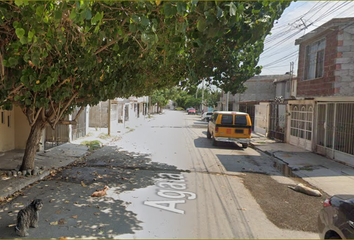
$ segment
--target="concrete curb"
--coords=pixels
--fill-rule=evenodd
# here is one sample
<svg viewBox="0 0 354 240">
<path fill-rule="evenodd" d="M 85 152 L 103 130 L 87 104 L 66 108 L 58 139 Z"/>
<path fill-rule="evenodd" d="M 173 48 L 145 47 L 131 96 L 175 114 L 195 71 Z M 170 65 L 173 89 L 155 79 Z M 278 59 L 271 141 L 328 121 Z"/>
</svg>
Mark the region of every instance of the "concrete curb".
<svg viewBox="0 0 354 240">
<path fill-rule="evenodd" d="M 281 165 L 275 161 L 272 163 L 276 165 L 274 167 L 287 177 L 295 177 L 302 178 L 301 174 L 297 174 L 297 169 L 292 168 L 287 162 L 282 159 L 278 157 L 272 152 L 264 151 L 262 150 L 252 143 L 250 143 L 250 147 L 251 147 L 256 150 L 264 153 L 268 155 L 281 162 Z M 283 166 L 285 166 L 291 171 L 287 171 L 287 173 L 284 173 Z"/>
<path fill-rule="evenodd" d="M 10 196 L 28 186 L 31 184 L 35 183 L 37 181 L 41 180 L 50 174 L 50 172 L 48 169 L 41 174 L 37 175 L 38 176 L 25 177 L 10 179 L 10 181 L 13 180 L 13 182 L 9 184 L 9 185 L 5 191 L 1 192 L 0 193 L 0 198 L 5 198 Z"/>
</svg>

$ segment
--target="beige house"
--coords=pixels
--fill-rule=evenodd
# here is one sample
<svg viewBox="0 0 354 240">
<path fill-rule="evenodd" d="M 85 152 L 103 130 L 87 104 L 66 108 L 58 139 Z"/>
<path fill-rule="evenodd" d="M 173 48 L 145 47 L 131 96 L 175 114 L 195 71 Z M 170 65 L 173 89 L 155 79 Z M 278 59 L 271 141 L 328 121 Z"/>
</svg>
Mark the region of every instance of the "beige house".
<svg viewBox="0 0 354 240">
<path fill-rule="evenodd" d="M 8 151 L 15 149 L 25 149 L 27 139 L 30 131 L 30 127 L 27 119 L 25 115 L 24 115 L 19 107 L 14 107 L 12 110 L 8 111 L 0 109 L 0 152 Z"/>
</svg>

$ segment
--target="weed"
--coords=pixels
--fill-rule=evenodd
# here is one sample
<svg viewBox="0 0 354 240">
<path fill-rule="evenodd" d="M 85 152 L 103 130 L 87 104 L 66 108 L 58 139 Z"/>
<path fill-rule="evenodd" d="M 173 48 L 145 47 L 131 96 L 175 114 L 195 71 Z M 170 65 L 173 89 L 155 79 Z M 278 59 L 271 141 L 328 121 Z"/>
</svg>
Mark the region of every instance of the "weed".
<svg viewBox="0 0 354 240">
<path fill-rule="evenodd" d="M 107 139 L 111 137 L 109 135 L 105 133 L 102 133 L 98 135 L 98 138 L 103 139 Z"/>
<path fill-rule="evenodd" d="M 89 147 L 89 151 L 93 151 L 97 149 L 101 148 L 102 144 L 100 141 L 96 140 L 92 141 L 84 141 L 79 144 L 83 145 L 87 145 L 85 146 Z"/>
</svg>

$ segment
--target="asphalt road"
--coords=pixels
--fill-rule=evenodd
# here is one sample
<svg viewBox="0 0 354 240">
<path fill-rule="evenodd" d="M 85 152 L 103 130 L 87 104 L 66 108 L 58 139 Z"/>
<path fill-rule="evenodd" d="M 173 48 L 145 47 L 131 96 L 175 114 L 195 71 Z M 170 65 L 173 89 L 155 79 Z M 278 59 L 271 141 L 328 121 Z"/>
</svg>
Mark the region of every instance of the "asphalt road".
<svg viewBox="0 0 354 240">
<path fill-rule="evenodd" d="M 200 121 L 200 117 L 176 111 L 165 111 L 164 114 L 155 116 L 144 124 L 132 129 L 119 140 L 95 152 L 84 161 L 68 167 L 50 178 L 24 190 L 22 194 L 2 209 L 0 220 L 0 239 L 16 239 L 12 227 L 7 227 L 15 222 L 17 212 L 33 198 L 42 198 L 45 204 L 40 214 L 39 228 L 30 230 L 30 238 L 145 238 L 240 238 L 244 239 L 259 238 L 279 238 L 284 239 L 297 238 L 318 238 L 318 234 L 306 232 L 280 229 L 270 222 L 248 190 L 244 186 L 242 176 L 248 172 L 260 172 L 269 174 L 279 181 L 288 181 L 272 168 L 270 158 L 250 148 L 243 149 L 234 144 L 226 143 L 214 148 L 206 136 L 206 123 Z M 97 189 L 102 189 L 106 184 L 109 188 L 106 196 L 97 198 L 90 196 Z"/>
</svg>

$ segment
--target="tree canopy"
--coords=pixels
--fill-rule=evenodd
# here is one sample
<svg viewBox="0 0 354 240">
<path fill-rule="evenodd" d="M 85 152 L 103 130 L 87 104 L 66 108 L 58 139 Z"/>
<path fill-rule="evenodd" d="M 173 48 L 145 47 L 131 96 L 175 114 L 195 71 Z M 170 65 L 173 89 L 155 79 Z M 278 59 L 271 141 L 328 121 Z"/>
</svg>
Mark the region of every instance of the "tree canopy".
<svg viewBox="0 0 354 240">
<path fill-rule="evenodd" d="M 180 82 L 182 86 L 191 86 L 199 84 L 202 79 L 223 89 L 232 92 L 247 79 L 260 72 L 257 66 L 259 56 L 263 49 L 263 41 L 273 25 L 290 2 L 260 1 L 256 2 L 213 2 L 183 1 L 173 2 L 151 1 L 42 1 L 2 1 L 0 7 L 0 106 L 8 110 L 15 104 L 23 110 L 31 126 L 31 131 L 27 144 L 22 169 L 33 167 L 35 151 L 42 130 L 47 123 L 54 128 L 76 106 L 94 105 L 101 101 L 118 97 L 149 95 L 154 90 L 173 86 Z"/>
</svg>

